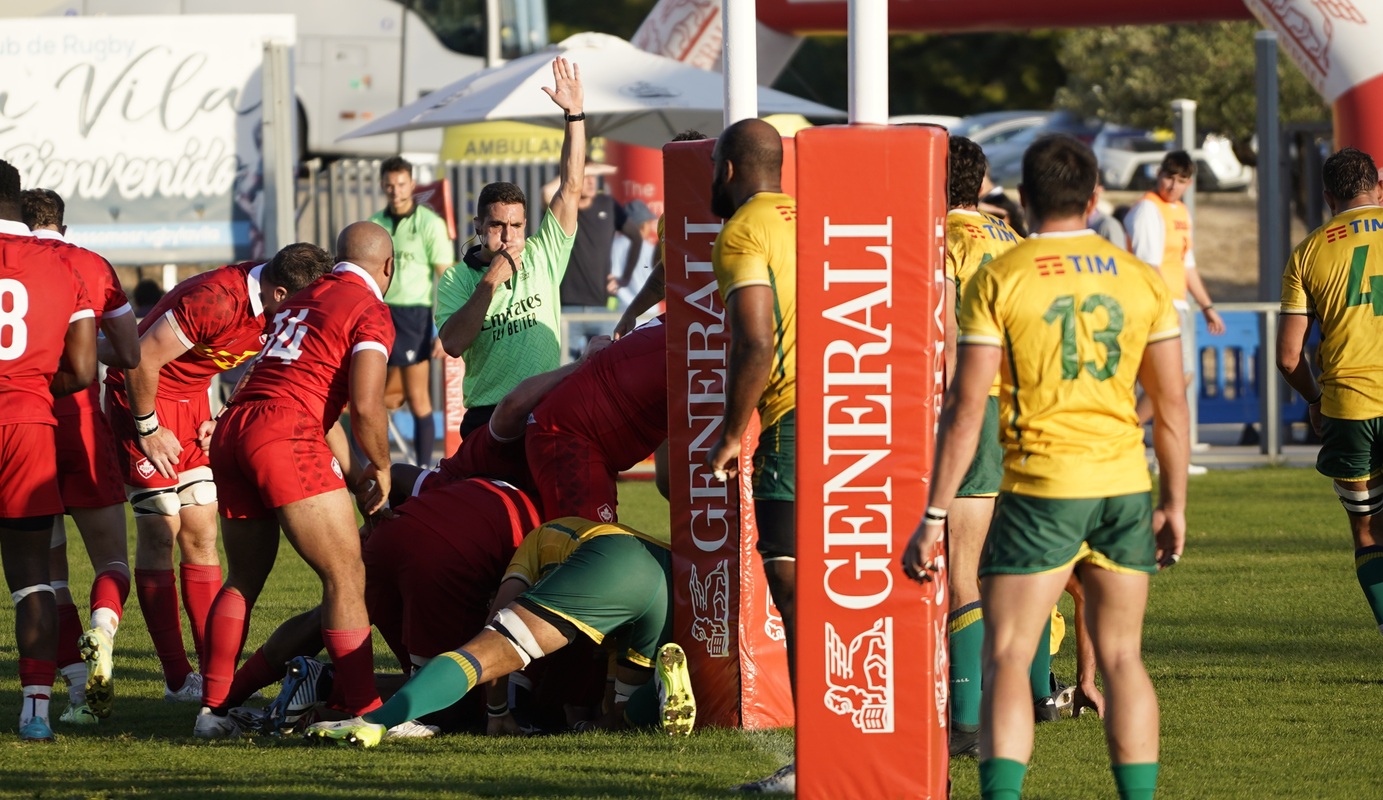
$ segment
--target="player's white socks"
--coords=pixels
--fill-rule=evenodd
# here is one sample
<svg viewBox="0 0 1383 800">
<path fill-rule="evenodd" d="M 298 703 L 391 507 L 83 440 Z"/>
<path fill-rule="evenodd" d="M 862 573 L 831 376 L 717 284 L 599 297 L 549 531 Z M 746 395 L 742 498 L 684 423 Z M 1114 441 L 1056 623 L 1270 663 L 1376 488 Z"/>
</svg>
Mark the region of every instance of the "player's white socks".
<svg viewBox="0 0 1383 800">
<path fill-rule="evenodd" d="M 85 662 L 80 661 L 63 667 L 59 671 L 67 684 L 67 688 L 71 705 L 80 705 L 86 703 L 86 685 L 88 677 L 88 672 Z"/>
<path fill-rule="evenodd" d="M 22 727 L 37 717 L 46 721 L 49 717 L 49 697 L 52 686 L 31 685 L 22 687 L 23 701 L 21 708 L 19 724 Z"/>
<path fill-rule="evenodd" d="M 103 607 L 91 612 L 90 621 L 91 627 L 103 630 L 113 641 L 119 625 L 120 619 L 114 609 Z"/>
</svg>

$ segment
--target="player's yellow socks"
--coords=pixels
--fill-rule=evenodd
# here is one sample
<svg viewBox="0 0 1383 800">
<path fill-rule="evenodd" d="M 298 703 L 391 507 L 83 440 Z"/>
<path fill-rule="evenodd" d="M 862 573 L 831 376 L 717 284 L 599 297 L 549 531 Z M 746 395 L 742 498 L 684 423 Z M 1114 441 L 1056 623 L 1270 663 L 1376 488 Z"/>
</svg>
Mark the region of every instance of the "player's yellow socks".
<svg viewBox="0 0 1383 800">
<path fill-rule="evenodd" d="M 448 708 L 463 697 L 480 679 L 480 664 L 472 655 L 462 649 L 441 654 L 432 660 L 408 680 L 401 689 L 380 708 L 363 716 L 367 722 L 381 724 L 388 728 L 432 712 Z"/>
<path fill-rule="evenodd" d="M 950 657 L 949 680 L 951 696 L 951 723 L 967 731 L 977 731 L 979 724 L 982 670 L 982 648 L 984 629 L 983 613 L 979 601 L 958 609 L 949 616 L 949 637 Z"/>
<path fill-rule="evenodd" d="M 1381 633 L 1383 633 L 1383 546 L 1376 545 L 1355 550 L 1355 565 L 1357 577 Z"/>
<path fill-rule="evenodd" d="M 1052 694 L 1051 677 L 1051 619 L 1049 614 L 1047 623 L 1040 638 L 1035 656 L 1030 669 L 1030 681 L 1034 703 L 1043 700 Z"/>
<path fill-rule="evenodd" d="M 1001 758 L 993 758 L 979 762 L 980 789 L 982 800 L 1018 800 L 1027 768 L 1025 764 L 1013 760 Z"/>
<path fill-rule="evenodd" d="M 1112 768 L 1120 800 L 1152 800 L 1155 792 L 1159 765 L 1155 762 L 1136 764 L 1113 764 Z"/>
</svg>

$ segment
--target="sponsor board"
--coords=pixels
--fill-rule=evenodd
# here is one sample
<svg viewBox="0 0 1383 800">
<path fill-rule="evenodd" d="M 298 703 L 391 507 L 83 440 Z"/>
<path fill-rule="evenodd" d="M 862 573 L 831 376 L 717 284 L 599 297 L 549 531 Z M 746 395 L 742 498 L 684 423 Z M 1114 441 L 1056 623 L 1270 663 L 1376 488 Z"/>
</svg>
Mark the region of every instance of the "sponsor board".
<svg viewBox="0 0 1383 800">
<path fill-rule="evenodd" d="M 945 578 L 923 587 L 902 575 L 900 555 L 924 510 L 942 385 L 943 259 L 947 139 L 943 130 L 929 127 L 836 126 L 797 133 L 798 225 L 798 354 L 797 575 L 798 663 L 797 734 L 799 798 L 862 798 L 945 797 L 947 788 Z M 851 164 L 849 183 L 862 190 L 842 193 L 840 164 Z"/>
</svg>

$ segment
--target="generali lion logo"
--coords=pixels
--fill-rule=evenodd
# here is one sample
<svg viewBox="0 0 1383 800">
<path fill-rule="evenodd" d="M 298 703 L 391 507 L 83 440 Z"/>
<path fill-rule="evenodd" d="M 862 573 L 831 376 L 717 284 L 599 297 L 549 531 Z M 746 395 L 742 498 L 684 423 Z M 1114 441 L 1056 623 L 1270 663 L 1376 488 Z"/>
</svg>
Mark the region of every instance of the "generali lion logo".
<svg viewBox="0 0 1383 800">
<path fill-rule="evenodd" d="M 870 628 L 855 636 L 847 645 L 831 623 L 826 623 L 826 678 L 828 687 L 823 699 L 827 708 L 837 714 L 849 717 L 852 725 L 864 733 L 892 733 L 894 729 L 893 638 L 892 617 L 877 619 Z"/>
<path fill-rule="evenodd" d="M 695 640 L 704 643 L 707 655 L 716 658 L 729 657 L 731 646 L 729 606 L 730 602 L 730 576 L 728 559 L 724 559 L 703 579 L 699 576 L 696 565 L 692 565 L 689 584 L 694 620 L 692 626 L 692 635 Z"/>
<path fill-rule="evenodd" d="M 139 475 L 146 480 L 150 478 L 155 474 L 156 470 L 155 466 L 146 458 L 141 458 L 135 465 L 136 470 Z"/>
</svg>

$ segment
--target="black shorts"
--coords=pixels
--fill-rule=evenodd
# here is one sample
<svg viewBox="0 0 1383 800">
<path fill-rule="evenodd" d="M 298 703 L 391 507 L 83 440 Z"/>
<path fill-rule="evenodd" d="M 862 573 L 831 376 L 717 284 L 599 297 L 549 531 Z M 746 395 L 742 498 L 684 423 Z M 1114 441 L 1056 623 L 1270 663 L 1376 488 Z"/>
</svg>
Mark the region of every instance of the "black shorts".
<svg viewBox="0 0 1383 800">
<path fill-rule="evenodd" d="M 387 363 L 392 367 L 408 366 L 429 361 L 433 350 L 435 336 L 432 309 L 428 306 L 389 306 L 395 330 L 395 342 Z"/>
</svg>

